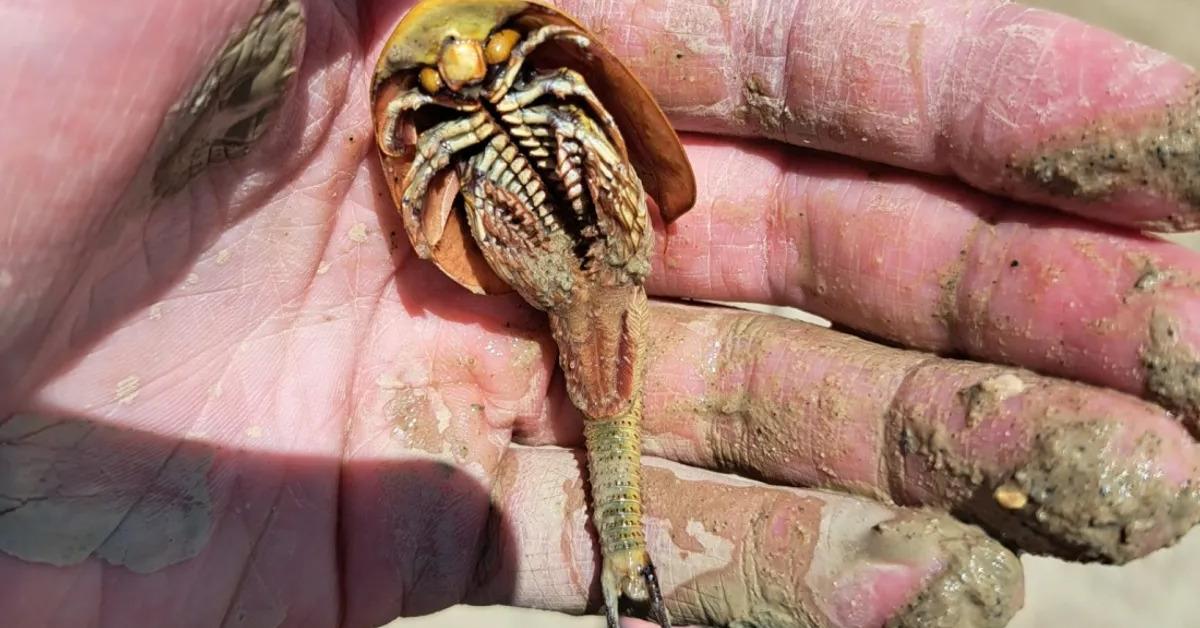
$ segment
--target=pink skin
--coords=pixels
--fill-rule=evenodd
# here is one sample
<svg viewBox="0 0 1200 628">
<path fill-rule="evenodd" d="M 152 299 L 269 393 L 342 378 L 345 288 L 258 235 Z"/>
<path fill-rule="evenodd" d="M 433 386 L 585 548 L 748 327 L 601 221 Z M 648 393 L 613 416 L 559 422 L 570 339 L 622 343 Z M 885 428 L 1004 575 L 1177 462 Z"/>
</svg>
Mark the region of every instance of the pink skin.
<svg viewBox="0 0 1200 628">
<path fill-rule="evenodd" d="M 1012 3 L 986 0 L 971 3 L 867 0 L 834 1 L 780 0 L 776 2 L 675 0 L 641 8 L 637 0 L 596 3 L 585 0 L 561 0 L 557 3 L 594 28 L 643 76 L 670 115 L 683 129 L 779 139 L 785 142 L 935 174 L 951 174 L 974 186 L 1052 205 L 1088 217 L 1125 225 L 1144 225 L 1181 210 L 1180 206 L 1135 188 L 1101 203 L 1057 199 L 1027 184 L 1007 180 L 1006 165 L 1012 157 L 1034 153 L 1040 142 L 1103 118 L 1137 119 L 1188 97 L 1196 78 L 1192 69 L 1165 54 L 1061 15 Z"/>
<path fill-rule="evenodd" d="M 1139 470 L 1148 477 L 1160 478 L 1170 491 L 1184 490 L 1200 473 L 1196 447 L 1176 420 L 1157 406 L 1118 392 L 986 365 L 951 361 L 883 347 L 812 326 L 798 327 L 781 319 L 734 313 L 706 316 L 698 309 L 666 305 L 654 310 L 650 370 L 658 384 L 647 393 L 646 453 L 702 467 L 738 470 L 780 484 L 829 488 L 882 497 L 898 503 L 934 506 L 961 513 L 978 510 L 972 498 L 977 485 L 996 486 L 1008 481 L 1030 459 L 1039 433 L 1082 420 L 1088 425 L 1113 427 L 1101 444 L 1126 455 L 1141 438 L 1151 436 L 1163 443 L 1153 465 Z M 983 411 L 972 426 L 967 424 L 962 390 L 1005 373 L 1020 377 L 1024 388 Z M 577 425 L 578 417 L 567 407 L 562 413 L 517 424 L 517 443 L 579 445 L 578 432 L 563 430 L 563 423 Z M 1139 534 L 1126 540 L 1121 554 L 1142 555 L 1169 543 L 1181 530 L 1164 509 L 1143 521 Z M 927 450 L 896 454 L 905 428 L 922 432 L 944 427 L 947 438 L 937 466 Z M 1041 553 L 1074 554 L 1067 538 L 1052 534 L 1021 539 Z M 983 521 L 984 528 L 1002 535 L 1010 532 L 1011 520 Z M 969 467 L 981 470 L 981 481 L 959 476 L 954 470 Z M 1032 526 L 1033 511 L 1013 516 Z"/>
<path fill-rule="evenodd" d="M 1140 352 L 1148 344 L 1151 319 L 1155 313 L 1178 321 L 1184 347 L 1200 347 L 1200 327 L 1189 324 L 1200 315 L 1200 255 L 1156 238 L 1104 228 L 1077 218 L 1048 216 L 1022 204 L 965 190 L 950 183 L 904 173 L 879 173 L 867 165 L 745 144 L 731 152 L 728 143 L 688 136 L 689 153 L 698 170 L 702 203 L 663 231 L 651 289 L 665 295 L 775 303 L 799 307 L 851 327 L 919 349 L 947 353 L 962 352 L 976 359 L 1012 364 L 1138 394 L 1146 387 Z M 1162 278 L 1149 289 L 1137 289 L 1138 281 L 1152 269 Z"/>
<path fill-rule="evenodd" d="M 536 530 L 590 544 L 584 523 L 521 493 L 522 486 L 581 495 L 573 453 L 557 451 L 551 475 L 512 466 L 530 451 L 511 446 L 514 434 L 570 446 L 574 432 L 542 318 L 512 297 L 471 297 L 390 234 L 402 232 L 370 149 L 366 76 L 386 34 L 410 3 L 308 2 L 306 59 L 277 125 L 245 159 L 211 168 L 170 200 L 148 201 L 145 156 L 165 115 L 233 29 L 255 12 L 256 0 L 200 3 L 64 2 L 0 6 L 2 39 L 13 44 L 0 71 L 0 108 L 10 123 L 0 127 L 0 190 L 12 211 L 0 213 L 0 422 L 21 411 L 116 428 L 126 439 L 86 450 L 103 460 L 127 460 L 184 442 L 214 447 L 207 482 L 214 517 L 210 540 L 196 558 L 144 575 L 94 559 L 58 568 L 0 555 L 0 609 L 17 625 L 114 626 L 187 618 L 195 625 L 220 625 L 225 619 L 321 626 L 367 626 L 467 599 L 566 610 L 592 609 L 593 556 L 584 550 L 500 556 L 499 564 L 519 571 L 478 582 L 479 552 Z M 1087 58 L 1119 92 L 1089 100 L 1092 111 L 1069 107 L 1096 80 L 1046 93 L 1032 90 L 1007 113 L 988 105 L 998 80 L 975 83 L 937 74 L 996 54 L 939 48 L 937 42 L 970 41 L 948 4 L 922 4 L 925 92 L 914 92 L 891 46 L 908 46 L 908 22 L 877 19 L 852 4 L 815 2 L 789 36 L 737 37 L 732 52 L 695 4 L 669 3 L 599 16 L 572 2 L 652 83 L 682 127 L 751 135 L 772 134 L 735 115 L 747 67 L 778 89 L 782 41 L 808 47 L 788 54 L 814 68 L 843 67 L 843 77 L 801 72 L 830 82 L 787 87 L 789 109 L 816 112 L 813 123 L 788 122 L 780 139 L 963 178 L 990 188 L 1007 153 L 1100 112 L 1140 110 L 1174 99 L 1188 75 L 1154 55 L 1064 22 L 1053 41 L 1083 43 L 1069 58 L 1058 48 L 1006 58 L 996 71 L 1044 89 L 1043 72 L 1072 72 Z M 1037 358 L 1057 346 L 1056 330 L 1084 348 L 1093 341 L 1080 323 L 1050 307 L 1024 311 L 1032 334 L 1010 339 L 984 323 L 1022 314 L 1015 296 L 992 296 L 970 339 L 931 323 L 940 293 L 928 277 L 955 256 L 976 218 L 977 193 L 947 184 L 916 183 L 888 170 L 875 182 L 841 159 L 779 158 L 780 148 L 750 150 L 743 140 L 689 139 L 703 185 L 698 209 L 669 228 L 652 289 L 659 294 L 801 303 L 845 323 L 923 348 L 956 348 L 1049 371 Z M 837 562 L 838 592 L 797 590 L 823 599 L 827 626 L 862 626 L 894 615 L 943 564 L 937 556 L 905 565 L 876 560 Z M 1151 247 L 1161 266 L 1189 273 L 1192 254 L 1084 225 L 1029 221 L 996 230 L 998 239 L 1021 229 L 1022 269 L 1066 264 L 1054 238 L 1096 238 L 1101 257 Z M 695 354 L 684 351 L 649 374 L 649 445 L 664 458 L 705 467 L 718 457 L 653 408 L 668 396 L 697 386 Z M 672 74 L 640 38 L 663 28 L 716 38 L 706 54 L 739 67 L 722 67 L 697 54 Z M 1159 462 L 1173 480 L 1185 478 L 1194 447 L 1153 408 L 1128 401 L 1131 431 L 1150 424 L 1172 441 Z M 1109 315 L 1138 271 L 1123 261 L 1112 277 L 1078 259 L 1064 271 L 1097 288 L 1085 311 Z M 695 468 L 692 479 L 651 479 L 651 516 L 672 517 L 670 495 L 710 500 L 725 476 Z M 892 398 L 903 358 L 889 358 L 887 382 L 857 365 L 828 359 L 824 367 L 868 400 Z M 69 450 L 55 460 L 75 477 L 95 478 L 96 497 L 145 492 Z M 928 213 L 912 231 L 934 263 L 883 245 L 907 222 L 879 220 L 890 206 Z M 782 485 L 821 480 L 815 463 L 776 464 L 753 454 L 751 472 Z M 785 212 L 766 186 L 746 186 L 750 176 L 779 175 L 784 161 L 797 168 L 783 189 L 812 203 L 815 212 Z M 822 353 L 822 344 L 786 344 L 762 367 L 805 386 L 807 374 L 788 369 Z M 1139 384 L 1128 372 L 1129 340 L 1093 344 L 1117 366 L 1088 378 L 1127 390 Z M 1005 20 L 1060 20 L 1003 8 L 968 14 L 977 32 L 1000 32 Z M 733 369 L 715 382 L 757 398 L 776 393 L 746 371 Z M 979 253 L 959 290 L 968 295 L 1004 264 Z M 742 34 L 788 21 L 748 15 L 730 4 L 728 27 Z M 1148 299 L 1171 298 L 1182 322 L 1198 301 L 1190 289 L 1172 288 Z M 1052 111 L 1042 125 L 1019 130 L 1000 125 L 997 110 L 1013 121 Z M 895 123 L 921 93 L 932 94 L 911 126 Z M 729 509 L 750 508 L 760 488 L 729 493 Z M 846 428 L 855 436 L 879 428 L 865 409 Z M 970 454 L 999 457 L 1004 443 L 984 436 Z M 661 558 L 664 578 L 680 578 L 686 568 L 668 551 Z M 1116 322 L 1123 337 L 1146 313 L 1131 306 Z M 830 498 L 829 514 L 865 507 L 859 498 Z M 500 529 L 486 527 L 492 498 L 507 505 Z M 823 532 L 810 521 L 787 528 L 816 543 Z M 810 440 L 805 416 L 796 415 L 792 445 Z M 878 472 L 835 457 L 838 474 Z M 913 394 L 934 396 L 949 413 L 951 393 L 929 387 Z M 756 587 L 753 574 L 739 573 L 724 586 Z M 553 574 L 541 588 L 513 589 L 538 574 Z M 1088 389 L 1089 403 L 1104 405 L 1113 393 Z M 820 497 L 790 489 L 771 489 L 796 500 Z M 1096 204 L 1089 215 L 1110 219 L 1113 208 Z M 861 33 L 885 23 L 906 33 Z M 870 505 L 888 516 L 915 516 L 907 511 Z M 682 509 L 704 524 L 714 512 Z M 808 564 L 798 559 L 793 576 L 803 582 Z M 779 341 L 802 328 L 780 323 Z M 861 446 L 878 454 L 887 446 L 877 439 Z M 561 586 L 573 572 L 583 587 Z M 739 218 L 717 217 L 723 206 Z"/>
</svg>

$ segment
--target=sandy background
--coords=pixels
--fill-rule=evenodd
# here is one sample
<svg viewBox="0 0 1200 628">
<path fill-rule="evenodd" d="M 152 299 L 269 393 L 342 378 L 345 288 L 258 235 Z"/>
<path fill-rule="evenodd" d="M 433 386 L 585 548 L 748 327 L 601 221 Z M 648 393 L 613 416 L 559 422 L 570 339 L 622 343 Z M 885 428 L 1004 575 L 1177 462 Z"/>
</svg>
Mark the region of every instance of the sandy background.
<svg viewBox="0 0 1200 628">
<path fill-rule="evenodd" d="M 1079 624 L 1091 628 L 1195 628 L 1200 626 L 1200 531 L 1196 531 L 1177 546 L 1121 568 L 1073 565 L 1050 559 L 1024 557 L 1027 589 L 1026 607 L 1009 626 L 1013 628 L 1040 628 Z M 1196 66 L 1200 66 L 1200 0 L 1029 0 L 1025 3 L 1059 10 L 1170 52 Z M 495 607 L 487 608 L 456 607 L 434 616 L 394 621 L 388 628 L 446 628 L 481 625 L 490 628 L 598 628 L 604 625 L 599 617 L 577 618 L 555 614 Z M 1200 236 L 1187 238 L 1193 246 L 1200 245 Z"/>
</svg>

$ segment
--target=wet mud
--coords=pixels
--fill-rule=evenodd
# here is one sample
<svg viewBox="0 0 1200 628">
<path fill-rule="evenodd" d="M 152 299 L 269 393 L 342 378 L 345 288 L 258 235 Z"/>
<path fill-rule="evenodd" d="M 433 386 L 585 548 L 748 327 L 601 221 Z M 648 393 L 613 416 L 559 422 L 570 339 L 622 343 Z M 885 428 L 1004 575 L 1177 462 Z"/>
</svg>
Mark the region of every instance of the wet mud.
<svg viewBox="0 0 1200 628">
<path fill-rule="evenodd" d="M 1120 564 L 1142 556 L 1147 550 L 1182 537 L 1200 517 L 1200 488 L 1193 484 L 1181 490 L 1162 479 L 1156 461 L 1162 444 L 1158 435 L 1147 433 L 1138 438 L 1131 451 L 1119 451 L 1116 426 L 1102 423 L 1069 423 L 1046 428 L 1038 434 L 1027 462 L 1015 472 L 1005 485 L 1016 494 L 1028 497 L 1017 511 L 1029 515 L 1021 522 L 1029 531 L 1046 538 L 1053 538 L 1070 558 Z"/>
<path fill-rule="evenodd" d="M 903 612 L 886 624 L 886 628 L 999 628 L 1008 624 L 1022 604 L 1022 569 L 1017 557 L 997 544 L 978 528 L 963 525 L 947 517 L 924 518 L 897 519 L 877 526 L 873 544 L 888 544 L 905 552 L 930 543 L 946 565 L 936 577 Z"/>
<path fill-rule="evenodd" d="M 1183 341 L 1179 322 L 1161 312 L 1155 311 L 1149 323 L 1148 338 L 1140 353 L 1141 364 L 1144 370 L 1146 391 L 1149 397 L 1178 413 L 1193 434 L 1200 434 L 1200 361 L 1195 354 Z"/>
<path fill-rule="evenodd" d="M 1009 165 L 1009 169 L 1021 180 L 1054 196 L 1087 201 L 1106 201 L 1121 193 L 1135 192 L 1161 198 L 1164 202 L 1177 207 L 1177 211 L 1142 226 L 1163 231 L 1177 231 L 1200 227 L 1200 84 L 1186 98 L 1158 112 L 1130 119 L 1101 120 L 1072 133 L 1065 133 L 1047 140 L 1035 154 L 1017 157 Z"/>
</svg>

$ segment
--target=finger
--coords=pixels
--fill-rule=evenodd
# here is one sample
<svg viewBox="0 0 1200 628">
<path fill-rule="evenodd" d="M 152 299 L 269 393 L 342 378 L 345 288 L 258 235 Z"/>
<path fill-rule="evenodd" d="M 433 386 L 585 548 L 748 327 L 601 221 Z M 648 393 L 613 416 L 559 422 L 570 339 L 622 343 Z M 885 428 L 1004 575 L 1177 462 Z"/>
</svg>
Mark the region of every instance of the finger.
<svg viewBox="0 0 1200 628">
<path fill-rule="evenodd" d="M 939 516 L 905 511 L 855 498 L 771 487 L 661 461 L 647 459 L 644 473 L 649 553 L 656 562 L 672 618 L 684 625 L 803 625 L 833 627 L 915 626 L 938 614 L 963 622 L 944 625 L 1003 626 L 1020 604 L 1022 591 L 1019 561 L 975 529 Z M 597 554 L 589 526 L 580 453 L 556 448 L 517 448 L 508 451 L 493 493 L 495 517 L 506 523 L 512 543 L 503 554 L 509 562 L 496 565 L 470 600 L 474 603 L 499 603 L 577 613 L 598 611 Z"/>
<path fill-rule="evenodd" d="M 0 107 L 11 122 L 0 129 L 0 187 L 11 208 L 0 219 L 0 300 L 0 352 L 9 360 L 0 366 L 0 407 L 13 407 L 45 377 L 156 294 L 182 281 L 201 250 L 213 243 L 219 232 L 260 204 L 322 144 L 339 107 L 308 107 L 304 98 L 292 98 L 307 30 L 328 31 L 334 10 L 313 2 L 306 30 L 303 9 L 297 1 L 221 0 L 180 6 L 8 3 L 0 8 L 0 38 L 12 44 L 0 69 Z M 317 46 L 306 50 L 313 72 L 332 83 L 321 57 L 332 53 Z M 176 194 L 198 178 L 205 183 L 192 194 Z M 293 219 L 310 225 L 322 220 L 302 211 Z M 325 37 L 321 43 L 341 56 L 336 37 Z M 269 132 L 281 119 L 291 132 Z M 321 182 L 329 183 L 330 164 L 323 164 Z M 353 169 L 353 159 L 342 158 L 340 169 Z M 292 210 L 316 203 L 291 203 Z M 146 49 L 167 51 L 147 56 Z M 246 155 L 234 167 L 226 163 Z M 84 105 L 89 115 L 76 115 Z"/>
<path fill-rule="evenodd" d="M 1200 104 L 1194 71 L 1168 56 L 1061 15 L 994 0 L 959 1 L 793 0 L 766 3 L 741 0 L 715 4 L 681 0 L 646 7 L 633 0 L 598 3 L 582 0 L 558 0 L 604 38 L 646 82 L 678 125 L 684 129 L 759 136 L 938 174 L 953 174 L 981 188 L 1115 223 L 1167 230 L 1200 226 L 1200 161 L 1191 136 L 1200 128 Z"/>
<path fill-rule="evenodd" d="M 1200 519 L 1200 488 L 1196 446 L 1167 412 L 1120 393 L 1042 377 L 1023 371 L 954 361 L 882 347 L 837 332 L 776 317 L 725 310 L 658 304 L 651 313 L 652 347 L 646 373 L 646 453 L 705 468 L 734 471 L 778 484 L 846 490 L 907 505 L 938 507 L 977 522 L 994 535 L 1025 550 L 1077 559 L 1124 562 L 1174 542 Z M 534 426 L 520 426 L 520 442 L 578 443 L 576 436 Z"/>
<path fill-rule="evenodd" d="M 796 306 L 856 329 L 910 347 L 1015 365 L 1154 398 L 1200 430 L 1200 275 L 1200 255 L 1179 246 L 1133 233 L 1102 229 L 1078 219 L 1040 216 L 1030 208 L 915 175 L 873 170 L 859 163 L 790 153 L 785 149 L 689 138 L 689 153 L 701 180 L 698 207 L 660 233 L 656 269 L 648 283 L 655 294 L 706 299 L 764 302 Z"/>
</svg>

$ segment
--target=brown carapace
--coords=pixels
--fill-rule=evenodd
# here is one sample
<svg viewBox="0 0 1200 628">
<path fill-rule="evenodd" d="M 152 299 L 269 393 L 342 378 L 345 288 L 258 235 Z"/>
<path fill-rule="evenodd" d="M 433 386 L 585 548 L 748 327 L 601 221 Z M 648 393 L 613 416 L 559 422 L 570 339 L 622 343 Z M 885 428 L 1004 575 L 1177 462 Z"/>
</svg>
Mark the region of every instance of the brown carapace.
<svg viewBox="0 0 1200 628">
<path fill-rule="evenodd" d="M 376 140 L 389 187 L 415 251 L 477 294 L 515 291 L 548 315 L 571 400 L 584 415 L 593 517 L 602 550 L 601 583 L 609 628 L 617 627 L 619 596 L 646 603 L 663 627 L 671 624 L 646 547 L 642 516 L 640 444 L 647 309 L 645 282 L 653 236 L 646 199 L 653 198 L 666 222 L 689 210 L 695 198 L 695 178 L 678 138 L 649 93 L 625 66 L 581 25 L 553 7 L 526 0 L 427 0 L 416 5 L 399 23 L 380 55 L 372 85 Z"/>
</svg>

